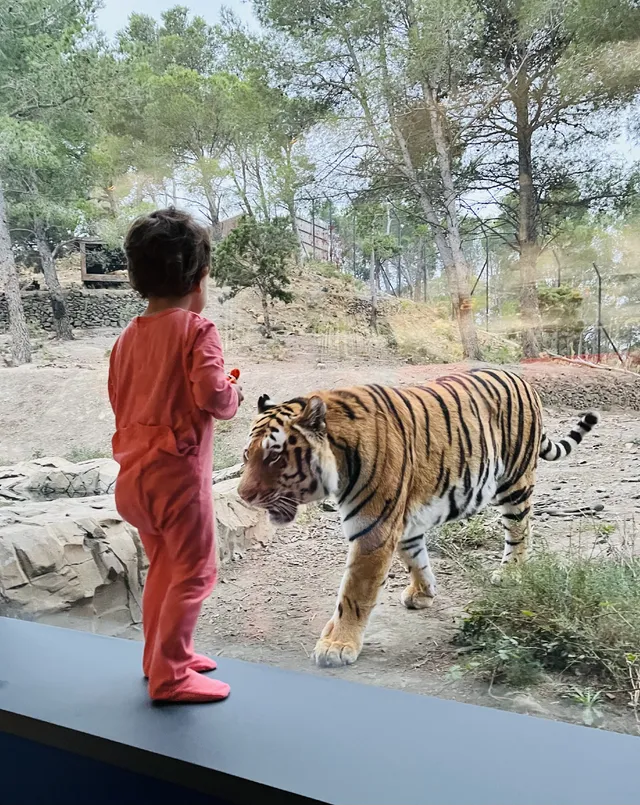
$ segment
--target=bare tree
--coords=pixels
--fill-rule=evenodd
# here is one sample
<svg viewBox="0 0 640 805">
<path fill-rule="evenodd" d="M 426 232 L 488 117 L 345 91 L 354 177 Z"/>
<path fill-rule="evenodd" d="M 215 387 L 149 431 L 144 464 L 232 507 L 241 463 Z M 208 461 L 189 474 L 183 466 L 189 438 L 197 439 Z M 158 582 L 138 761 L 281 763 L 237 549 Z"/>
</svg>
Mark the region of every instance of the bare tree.
<svg viewBox="0 0 640 805">
<path fill-rule="evenodd" d="M 474 120 L 476 140 L 495 156 L 483 165 L 482 178 L 485 188 L 493 186 L 501 194 L 508 193 L 503 211 L 513 224 L 520 277 L 520 305 L 523 353 L 529 358 L 539 354 L 541 330 L 537 288 L 537 261 L 549 240 L 544 218 L 549 195 L 564 181 L 575 181 L 576 172 L 568 157 L 573 136 L 578 137 L 584 150 L 585 139 L 594 136 L 594 113 L 627 101 L 637 90 L 637 81 L 618 80 L 615 61 L 624 61 L 625 51 L 615 52 L 621 41 L 638 36 L 640 13 L 626 0 L 611 0 L 601 4 L 580 0 L 475 0 L 481 22 L 469 47 L 477 59 L 476 87 L 495 88 L 483 114 Z M 554 158 L 550 147 L 557 136 L 560 145 Z"/>
<path fill-rule="evenodd" d="M 38 253 L 40 257 L 46 285 L 49 292 L 56 335 L 60 338 L 66 340 L 73 340 L 73 333 L 71 323 L 68 314 L 63 290 L 58 278 L 55 263 L 55 254 L 51 249 L 46 236 L 46 231 L 41 219 L 37 218 L 34 221 L 34 232 Z"/>
<path fill-rule="evenodd" d="M 354 126 L 361 126 L 363 139 L 382 161 L 388 174 L 412 196 L 431 231 L 445 269 L 453 310 L 458 323 L 465 358 L 481 358 L 470 296 L 470 269 L 462 249 L 460 198 L 463 191 L 459 179 L 459 154 L 453 149 L 450 95 L 455 93 L 464 59 L 464 27 L 470 23 L 466 12 L 453 19 L 449 9 L 439 8 L 438 2 L 417 4 L 410 0 L 399 0 L 394 5 L 378 0 L 364 0 L 356 5 L 332 0 L 321 4 L 262 0 L 256 4 L 264 21 L 287 31 L 301 48 L 307 68 L 312 64 L 310 78 L 318 91 L 326 93 L 350 112 Z M 418 120 L 418 137 L 415 127 L 406 124 Z M 446 37 L 445 29 L 454 33 Z"/>
</svg>

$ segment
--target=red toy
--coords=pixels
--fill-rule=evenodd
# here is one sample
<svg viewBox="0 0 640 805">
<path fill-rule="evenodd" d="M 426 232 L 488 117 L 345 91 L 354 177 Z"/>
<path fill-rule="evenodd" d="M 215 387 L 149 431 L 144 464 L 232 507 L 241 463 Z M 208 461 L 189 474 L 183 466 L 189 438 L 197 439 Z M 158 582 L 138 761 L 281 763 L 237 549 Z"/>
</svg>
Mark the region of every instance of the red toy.
<svg viewBox="0 0 640 805">
<path fill-rule="evenodd" d="M 233 368 L 229 373 L 229 379 L 231 383 L 235 384 L 239 380 L 240 374 L 240 370 L 237 368 Z"/>
</svg>

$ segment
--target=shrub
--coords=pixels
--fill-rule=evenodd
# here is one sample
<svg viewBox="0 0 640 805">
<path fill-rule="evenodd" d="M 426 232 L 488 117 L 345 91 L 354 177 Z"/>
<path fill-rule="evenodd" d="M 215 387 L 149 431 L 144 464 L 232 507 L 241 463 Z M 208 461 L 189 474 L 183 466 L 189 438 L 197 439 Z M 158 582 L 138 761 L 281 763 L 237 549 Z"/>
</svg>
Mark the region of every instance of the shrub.
<svg viewBox="0 0 640 805">
<path fill-rule="evenodd" d="M 534 681 L 542 670 L 588 674 L 617 690 L 626 690 L 633 701 L 638 699 L 640 672 L 640 558 L 626 555 L 584 557 L 572 555 L 567 557 L 547 552 L 533 557 L 519 568 L 517 573 L 507 573 L 498 587 L 483 579 L 480 597 L 467 608 L 468 613 L 461 624 L 455 641 L 469 646 L 476 653 L 474 665 L 489 673 L 492 678 L 515 684 L 522 684 L 522 680 Z"/>
</svg>

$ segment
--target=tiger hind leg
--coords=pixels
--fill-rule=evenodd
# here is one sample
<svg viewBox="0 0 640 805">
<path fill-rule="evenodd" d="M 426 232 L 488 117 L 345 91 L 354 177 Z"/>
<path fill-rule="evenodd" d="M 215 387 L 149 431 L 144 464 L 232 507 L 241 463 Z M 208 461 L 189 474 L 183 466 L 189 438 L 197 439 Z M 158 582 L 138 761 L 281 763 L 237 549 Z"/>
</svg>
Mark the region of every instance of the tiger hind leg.
<svg viewBox="0 0 640 805">
<path fill-rule="evenodd" d="M 402 604 L 408 609 L 423 609 L 432 606 L 436 591 L 436 579 L 432 570 L 426 546 L 425 533 L 410 536 L 404 535 L 397 545 L 397 553 L 409 572 L 411 580 L 409 585 L 403 591 L 401 597 Z"/>
<path fill-rule="evenodd" d="M 521 564 L 526 560 L 531 547 L 532 534 L 531 523 L 531 497 L 533 490 L 533 484 L 527 484 L 521 480 L 517 484 L 501 493 L 492 503 L 500 512 L 504 533 L 505 541 L 503 554 L 500 566 L 492 575 L 493 583 L 499 583 L 507 566 Z"/>
</svg>

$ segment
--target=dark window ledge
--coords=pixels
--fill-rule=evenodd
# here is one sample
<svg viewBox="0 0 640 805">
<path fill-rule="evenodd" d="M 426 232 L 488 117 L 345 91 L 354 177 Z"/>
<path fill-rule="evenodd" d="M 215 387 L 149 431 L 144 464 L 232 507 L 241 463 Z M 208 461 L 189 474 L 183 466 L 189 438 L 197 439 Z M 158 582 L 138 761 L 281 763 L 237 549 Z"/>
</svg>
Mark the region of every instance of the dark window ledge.
<svg viewBox="0 0 640 805">
<path fill-rule="evenodd" d="M 148 699 L 140 668 L 141 644 L 0 617 L 0 732 L 7 736 L 65 752 L 236 803 L 313 801 L 349 805 L 610 805 L 640 804 L 640 739 L 632 737 L 416 695 L 221 658 L 218 675 L 233 686 L 230 699 L 215 705 L 154 706 Z M 15 805 L 2 797 L 4 782 L 12 773 L 10 758 L 3 754 L 0 805 Z"/>
</svg>

